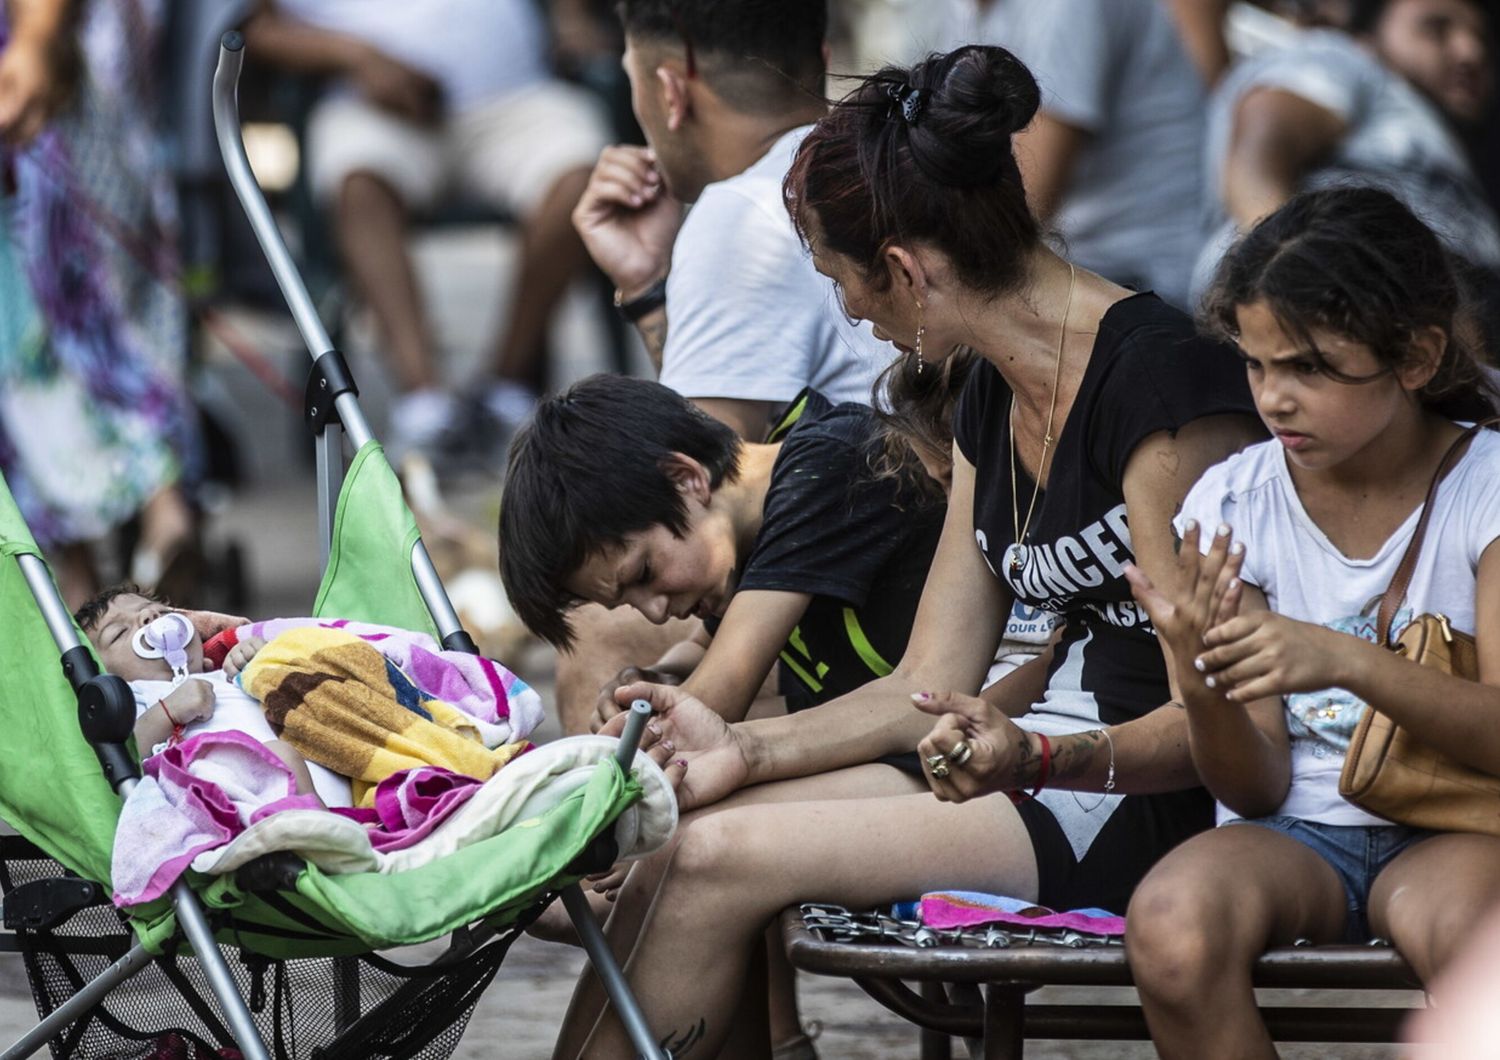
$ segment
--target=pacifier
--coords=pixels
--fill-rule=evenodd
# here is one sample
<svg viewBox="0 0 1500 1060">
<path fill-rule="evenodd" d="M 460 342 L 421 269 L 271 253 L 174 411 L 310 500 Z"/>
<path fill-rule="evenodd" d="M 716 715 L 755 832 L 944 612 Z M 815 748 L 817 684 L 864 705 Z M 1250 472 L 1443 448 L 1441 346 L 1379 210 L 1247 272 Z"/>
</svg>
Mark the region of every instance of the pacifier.
<svg viewBox="0 0 1500 1060">
<path fill-rule="evenodd" d="M 164 659 L 172 671 L 174 686 L 188 677 L 188 659 L 186 648 L 195 633 L 193 625 L 186 616 L 175 612 L 167 612 L 137 631 L 132 638 L 131 646 L 137 656 L 146 659 Z"/>
</svg>

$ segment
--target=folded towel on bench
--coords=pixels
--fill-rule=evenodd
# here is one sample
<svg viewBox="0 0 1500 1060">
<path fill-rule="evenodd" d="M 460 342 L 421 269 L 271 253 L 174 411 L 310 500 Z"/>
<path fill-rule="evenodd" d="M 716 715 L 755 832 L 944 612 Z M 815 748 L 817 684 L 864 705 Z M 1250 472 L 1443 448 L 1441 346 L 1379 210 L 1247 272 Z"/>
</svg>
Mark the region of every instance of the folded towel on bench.
<svg viewBox="0 0 1500 1060">
<path fill-rule="evenodd" d="M 1125 918 L 1097 908 L 1078 909 L 1060 912 L 1028 902 L 1003 896 L 967 891 L 939 891 L 924 894 L 918 904 L 918 915 L 924 925 L 933 928 L 958 928 L 989 924 L 1002 924 L 1025 928 L 1070 930 L 1101 936 L 1124 936 Z"/>
</svg>

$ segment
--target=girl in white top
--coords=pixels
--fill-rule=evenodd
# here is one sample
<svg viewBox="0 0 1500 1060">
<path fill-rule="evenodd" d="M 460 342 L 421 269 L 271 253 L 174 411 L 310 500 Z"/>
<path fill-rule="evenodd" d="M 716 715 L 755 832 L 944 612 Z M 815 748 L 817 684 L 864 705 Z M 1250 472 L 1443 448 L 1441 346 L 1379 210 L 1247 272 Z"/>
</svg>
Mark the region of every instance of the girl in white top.
<svg viewBox="0 0 1500 1060">
<path fill-rule="evenodd" d="M 1455 333 L 1459 298 L 1444 253 L 1434 235 L 1385 191 L 1345 188 L 1300 195 L 1263 221 L 1226 257 L 1206 304 L 1208 320 L 1240 344 L 1257 408 L 1273 437 L 1208 470 L 1188 495 L 1176 523 L 1183 540 L 1176 585 L 1156 587 L 1136 570 L 1132 586 L 1165 643 L 1185 711 L 1194 765 L 1219 804 L 1220 827 L 1177 846 L 1141 883 L 1129 907 L 1127 947 L 1154 1041 L 1163 1056 L 1276 1056 L 1251 990 L 1251 966 L 1262 951 L 1304 938 L 1320 943 L 1388 937 L 1426 982 L 1500 895 L 1500 838 L 1433 833 L 1390 824 L 1339 798 L 1337 782 L 1352 731 L 1368 703 L 1462 763 L 1500 775 L 1500 547 L 1500 435 L 1481 430 L 1440 485 L 1419 561 L 1391 631 L 1393 641 L 1414 613 L 1440 612 L 1478 639 L 1479 682 L 1425 669 L 1375 644 L 1375 614 L 1410 539 L 1435 470 L 1468 421 L 1493 415 L 1492 394 Z"/>
</svg>

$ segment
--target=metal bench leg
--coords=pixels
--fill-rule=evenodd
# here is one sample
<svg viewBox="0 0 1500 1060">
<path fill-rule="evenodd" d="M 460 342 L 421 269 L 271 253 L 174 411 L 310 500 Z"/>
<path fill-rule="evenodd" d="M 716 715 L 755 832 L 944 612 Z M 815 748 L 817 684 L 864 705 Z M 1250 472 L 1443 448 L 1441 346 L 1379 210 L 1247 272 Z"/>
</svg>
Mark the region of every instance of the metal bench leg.
<svg viewBox="0 0 1500 1060">
<path fill-rule="evenodd" d="M 924 1027 L 920 1029 L 920 1060 L 952 1060 L 952 1040 L 950 1036 Z M 942 1004 L 948 1001 L 944 985 L 936 981 L 922 981 L 919 988 L 921 997 L 926 1001 Z"/>
<path fill-rule="evenodd" d="M 1025 991 L 1020 988 L 991 983 L 985 989 L 983 1060 L 1022 1060 L 1024 1047 L 1024 1021 Z"/>
</svg>

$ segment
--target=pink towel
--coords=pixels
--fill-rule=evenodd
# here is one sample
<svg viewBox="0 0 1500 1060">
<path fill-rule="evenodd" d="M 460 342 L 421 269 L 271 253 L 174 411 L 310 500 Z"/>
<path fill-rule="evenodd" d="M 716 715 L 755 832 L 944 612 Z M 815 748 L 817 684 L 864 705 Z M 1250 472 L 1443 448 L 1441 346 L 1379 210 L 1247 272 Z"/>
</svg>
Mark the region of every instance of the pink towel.
<svg viewBox="0 0 1500 1060">
<path fill-rule="evenodd" d="M 1101 909 L 1089 908 L 1060 912 L 1013 898 L 968 891 L 943 891 L 924 894 L 920 901 L 920 920 L 928 927 L 943 929 L 989 924 L 1001 924 L 1023 928 L 1072 930 L 1095 935 L 1120 936 L 1125 935 L 1125 918 Z"/>
</svg>

